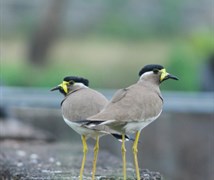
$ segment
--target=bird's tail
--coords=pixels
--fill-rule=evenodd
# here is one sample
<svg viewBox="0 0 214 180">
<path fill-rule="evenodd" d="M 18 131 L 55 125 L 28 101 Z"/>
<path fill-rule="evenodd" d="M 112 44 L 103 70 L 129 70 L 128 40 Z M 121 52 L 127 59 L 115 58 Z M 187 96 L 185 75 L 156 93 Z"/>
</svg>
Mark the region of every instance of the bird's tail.
<svg viewBox="0 0 214 180">
<path fill-rule="evenodd" d="M 90 126 L 88 127 L 92 126 L 92 127 L 97 125 L 101 125 L 104 121 L 95 121 L 84 119 L 85 120 L 72 121 L 75 122 L 81 125 Z"/>
<path fill-rule="evenodd" d="M 111 135 L 117 139 L 117 140 L 122 141 L 122 135 L 120 134 L 112 133 Z M 127 141 L 131 140 L 129 141 L 134 141 L 135 139 L 127 135 L 125 135 L 125 140 Z"/>
</svg>

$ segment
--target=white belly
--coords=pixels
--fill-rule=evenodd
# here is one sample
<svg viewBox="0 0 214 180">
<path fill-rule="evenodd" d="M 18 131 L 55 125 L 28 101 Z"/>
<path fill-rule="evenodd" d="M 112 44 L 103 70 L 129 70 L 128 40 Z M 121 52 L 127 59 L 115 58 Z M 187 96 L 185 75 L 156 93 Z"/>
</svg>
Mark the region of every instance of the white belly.
<svg viewBox="0 0 214 180">
<path fill-rule="evenodd" d="M 150 119 L 136 121 L 127 123 L 124 127 L 125 132 L 129 134 L 130 133 L 134 133 L 138 131 L 140 131 L 155 120 L 160 116 L 161 112 L 155 117 L 149 118 Z"/>
<path fill-rule="evenodd" d="M 67 119 L 63 117 L 64 120 L 66 124 L 70 127 L 76 132 L 81 135 L 85 135 L 88 139 L 89 137 L 93 138 L 96 138 L 96 136 L 100 136 L 104 135 L 104 133 L 94 130 L 84 127 L 80 126 L 82 125 L 71 121 L 70 121 Z"/>
</svg>

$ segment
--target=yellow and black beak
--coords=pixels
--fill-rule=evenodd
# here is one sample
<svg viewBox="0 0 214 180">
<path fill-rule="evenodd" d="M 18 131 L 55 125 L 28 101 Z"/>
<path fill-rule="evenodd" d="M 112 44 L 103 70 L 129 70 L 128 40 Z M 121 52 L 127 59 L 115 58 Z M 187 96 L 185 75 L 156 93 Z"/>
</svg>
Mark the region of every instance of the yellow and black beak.
<svg viewBox="0 0 214 180">
<path fill-rule="evenodd" d="M 162 69 L 161 71 L 160 69 L 161 74 L 160 78 L 160 82 L 162 82 L 168 79 L 180 80 L 175 76 L 173 75 L 168 73 L 167 71 L 166 73 L 166 69 Z"/>
<path fill-rule="evenodd" d="M 50 91 L 60 90 L 60 86 L 55 86 L 57 87 L 52 88 Z"/>
</svg>

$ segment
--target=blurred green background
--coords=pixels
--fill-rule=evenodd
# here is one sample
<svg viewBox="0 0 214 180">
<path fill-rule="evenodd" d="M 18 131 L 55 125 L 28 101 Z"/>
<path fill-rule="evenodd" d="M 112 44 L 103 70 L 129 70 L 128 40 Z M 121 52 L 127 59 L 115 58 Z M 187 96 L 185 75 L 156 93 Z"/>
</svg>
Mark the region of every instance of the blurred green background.
<svg viewBox="0 0 214 180">
<path fill-rule="evenodd" d="M 87 77 L 90 81 L 91 87 L 96 88 L 119 88 L 127 86 L 137 81 L 139 70 L 145 65 L 151 63 L 156 63 L 164 65 L 169 72 L 179 77 L 181 81 L 178 83 L 169 82 L 167 86 L 162 87 L 166 90 L 195 91 L 203 90 L 203 73 L 209 58 L 214 51 L 213 20 L 213 8 L 210 0 L 198 0 L 176 1 L 164 0 L 160 1 L 154 0 L 137 1 L 111 0 L 107 1 L 65 0 L 34 0 L 30 1 L 20 0 L 1 0 L 0 10 L 1 14 L 1 35 L 0 39 L 1 49 L 1 75 L 0 80 L 2 85 L 13 86 L 28 86 L 51 87 L 61 82 L 62 78 L 67 75 L 77 75 Z"/>
<path fill-rule="evenodd" d="M 8 132 L 10 138 L 11 132 L 17 140 L 20 136 L 16 132 L 23 132 L 27 128 L 16 124 L 19 122 L 29 126 L 33 129 L 43 130 L 51 133 L 57 137 L 55 143 L 66 140 L 70 143 L 80 142 L 80 137 L 63 122 L 60 109 L 61 93 L 51 93 L 49 89 L 59 84 L 65 76 L 70 75 L 82 76 L 90 79 L 90 87 L 98 89 L 110 98 L 115 89 L 124 88 L 138 81 L 138 73 L 145 64 L 162 64 L 168 72 L 179 77 L 180 81 L 168 81 L 163 83 L 161 89 L 169 92 L 162 92 L 165 100 L 164 110 L 159 120 L 153 123 L 143 130 L 141 137 L 142 143 L 139 144 L 139 167 L 159 171 L 166 179 L 181 180 L 189 180 L 214 179 L 214 160 L 213 156 L 214 130 L 214 102 L 214 13 L 213 0 L 182 0 L 178 1 L 162 0 L 137 0 L 133 1 L 123 0 L 89 0 L 0 0 L 0 126 L 5 123 L 1 128 Z M 117 141 L 113 142 L 109 137 L 104 137 L 100 143 L 102 148 L 120 157 L 120 145 Z M 132 163 L 131 145 L 127 143 L 127 161 Z M 15 123 L 17 131 L 6 128 L 11 126 L 11 118 Z M 3 141 L 9 138 L 3 134 Z M 212 91 L 206 93 L 200 91 Z"/>
</svg>

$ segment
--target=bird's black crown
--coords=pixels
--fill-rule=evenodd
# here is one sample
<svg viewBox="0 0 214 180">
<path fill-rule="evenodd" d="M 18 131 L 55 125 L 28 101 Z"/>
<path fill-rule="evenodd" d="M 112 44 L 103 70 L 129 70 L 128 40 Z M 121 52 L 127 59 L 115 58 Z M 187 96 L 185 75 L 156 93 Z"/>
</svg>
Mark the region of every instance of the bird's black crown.
<svg viewBox="0 0 214 180">
<path fill-rule="evenodd" d="M 147 65 L 142 68 L 139 73 L 139 77 L 140 76 L 146 72 L 153 71 L 155 69 L 156 69 L 160 70 L 164 68 L 163 66 L 156 64 L 149 64 L 151 65 Z"/>
<path fill-rule="evenodd" d="M 89 80 L 82 77 L 72 76 L 66 76 L 63 80 L 67 82 L 72 81 L 76 82 L 77 83 L 82 83 L 86 86 L 89 86 Z"/>
</svg>

